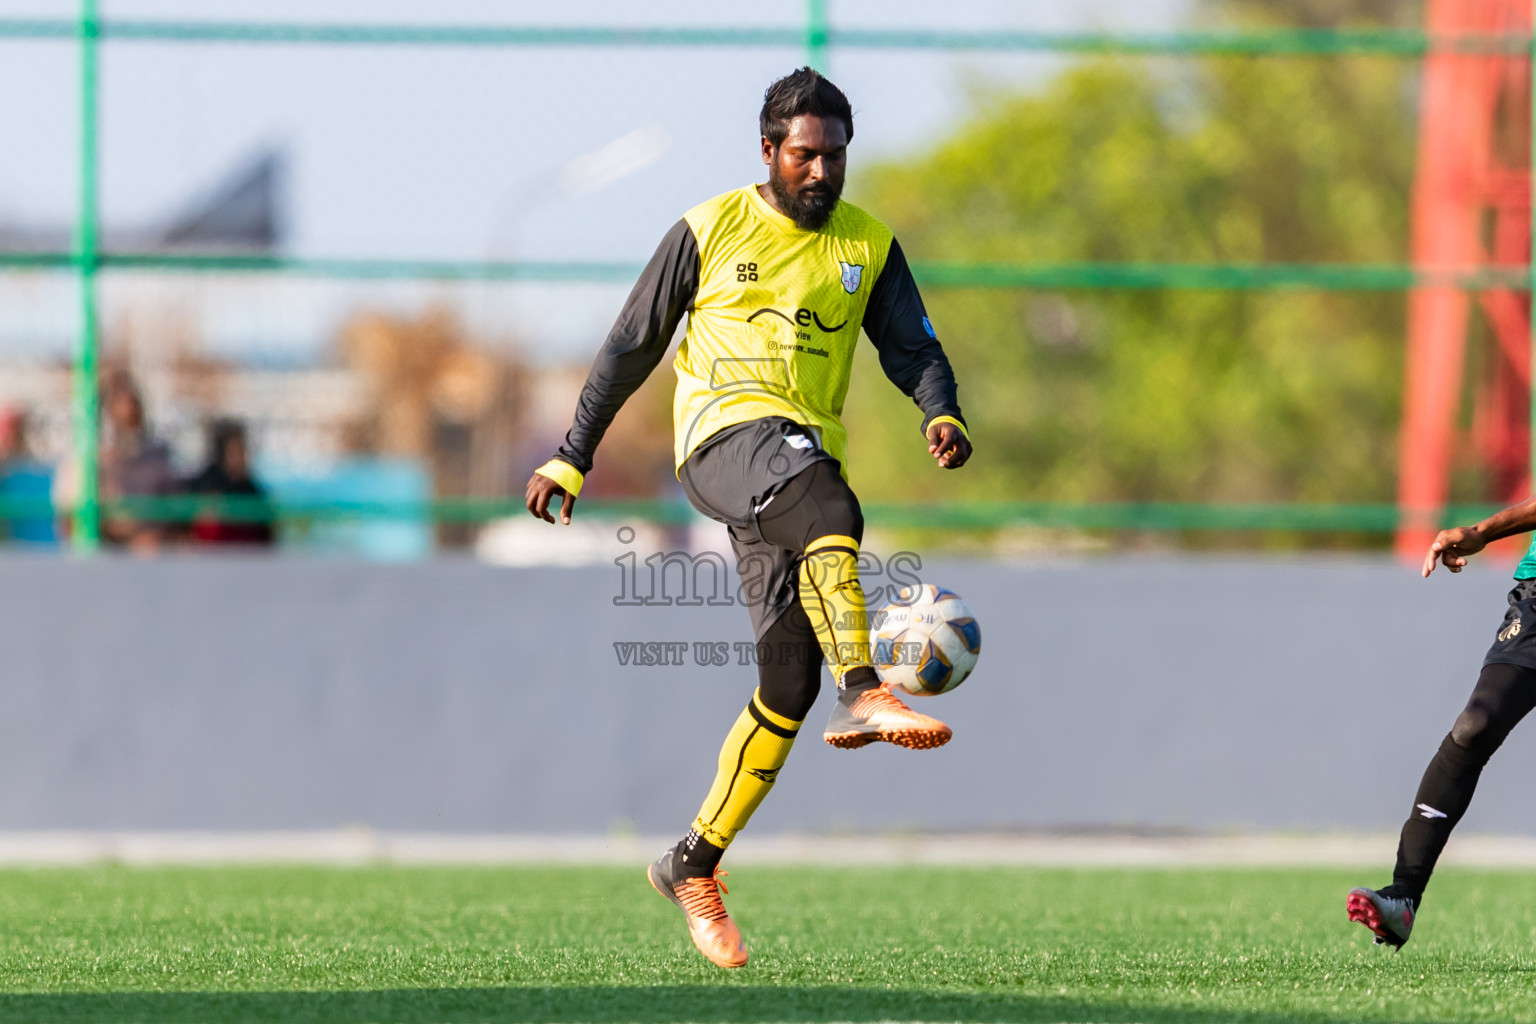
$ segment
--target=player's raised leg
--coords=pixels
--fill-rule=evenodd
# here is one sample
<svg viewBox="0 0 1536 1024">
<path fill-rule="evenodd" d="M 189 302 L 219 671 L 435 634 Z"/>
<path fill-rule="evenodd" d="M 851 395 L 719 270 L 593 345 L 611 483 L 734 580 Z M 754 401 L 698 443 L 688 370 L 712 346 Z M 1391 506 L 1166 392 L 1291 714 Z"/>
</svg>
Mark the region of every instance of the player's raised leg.
<svg viewBox="0 0 1536 1024">
<path fill-rule="evenodd" d="M 1456 825 L 1469 807 L 1483 768 L 1513 728 L 1536 704 L 1536 671 L 1516 664 L 1486 663 L 1467 704 L 1426 769 L 1414 799 L 1414 805 L 1402 829 L 1392 883 L 1380 890 L 1352 889 L 1346 902 L 1349 919 L 1367 926 L 1375 935 L 1377 943 L 1400 947 L 1408 940 L 1424 893 L 1438 859 Z"/>
<path fill-rule="evenodd" d="M 799 598 L 838 686 L 838 700 L 823 738 L 835 747 L 858 748 L 880 740 L 916 750 L 941 746 L 951 738 L 951 729 L 939 720 L 912 710 L 882 685 L 873 666 L 866 604 L 858 573 L 858 558 L 864 523 L 858 500 L 838 471 L 837 462 L 820 460 L 790 480 L 776 497 L 771 510 L 759 518 L 764 539 L 804 554 L 798 574 Z"/>
</svg>

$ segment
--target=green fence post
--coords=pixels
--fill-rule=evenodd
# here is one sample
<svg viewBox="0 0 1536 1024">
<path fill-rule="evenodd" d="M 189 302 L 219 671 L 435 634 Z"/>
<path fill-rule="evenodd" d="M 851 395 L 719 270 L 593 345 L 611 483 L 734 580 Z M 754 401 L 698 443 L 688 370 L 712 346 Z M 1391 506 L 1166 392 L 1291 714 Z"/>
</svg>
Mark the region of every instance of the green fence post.
<svg viewBox="0 0 1536 1024">
<path fill-rule="evenodd" d="M 79 475 L 72 534 L 73 548 L 81 554 L 97 550 L 100 542 L 98 478 L 98 335 L 96 278 L 99 260 L 97 210 L 97 68 L 99 28 L 96 0 L 80 0 L 78 31 L 80 66 L 80 96 L 79 203 L 73 249 L 79 295 L 79 320 L 74 353 L 72 434 L 75 470 Z"/>
<path fill-rule="evenodd" d="M 827 70 L 827 44 L 828 32 L 827 7 L 829 0 L 807 0 L 806 11 L 805 42 L 807 65 L 824 74 Z"/>
</svg>

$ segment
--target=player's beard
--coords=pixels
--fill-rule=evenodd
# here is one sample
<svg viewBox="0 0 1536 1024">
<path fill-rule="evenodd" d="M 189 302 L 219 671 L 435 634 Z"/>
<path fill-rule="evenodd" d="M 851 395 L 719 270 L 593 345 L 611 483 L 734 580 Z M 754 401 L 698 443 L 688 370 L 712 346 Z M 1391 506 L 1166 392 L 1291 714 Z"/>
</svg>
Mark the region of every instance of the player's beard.
<svg viewBox="0 0 1536 1024">
<path fill-rule="evenodd" d="M 774 166 L 770 166 L 768 184 L 780 210 L 792 220 L 801 230 L 818 231 L 828 222 L 840 198 L 841 186 L 825 181 L 813 186 L 808 186 L 793 192 Z"/>
</svg>

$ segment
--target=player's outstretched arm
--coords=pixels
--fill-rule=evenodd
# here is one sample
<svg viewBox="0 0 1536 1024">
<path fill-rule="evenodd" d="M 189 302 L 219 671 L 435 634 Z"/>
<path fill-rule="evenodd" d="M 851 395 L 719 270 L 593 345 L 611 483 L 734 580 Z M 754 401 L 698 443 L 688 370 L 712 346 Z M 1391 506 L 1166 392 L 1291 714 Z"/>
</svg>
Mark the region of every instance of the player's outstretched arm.
<svg viewBox="0 0 1536 1024">
<path fill-rule="evenodd" d="M 1493 541 L 1536 528 L 1536 497 L 1507 508 L 1474 525 L 1443 530 L 1438 533 L 1425 556 L 1421 575 L 1428 578 L 1438 563 L 1444 564 L 1451 573 L 1459 572 L 1467 563 L 1468 557 L 1482 550 Z"/>
<path fill-rule="evenodd" d="M 930 453 L 943 469 L 959 468 L 971 457 L 972 449 L 958 402 L 957 387 L 951 366 L 927 316 L 920 296 L 900 245 L 893 239 L 883 268 L 874 286 L 862 326 L 877 349 L 884 374 L 905 394 L 911 397 L 924 414 L 923 430 Z"/>
<path fill-rule="evenodd" d="M 526 489 L 526 506 L 532 515 L 554 523 L 549 507 L 557 495 L 561 496 L 561 522 L 567 524 L 597 447 L 620 408 L 662 360 L 683 315 L 690 309 L 697 294 L 700 252 L 688 221 L 680 220 L 670 229 L 638 280 L 596 358 L 579 397 L 573 424 L 557 454 L 532 474 Z"/>
</svg>

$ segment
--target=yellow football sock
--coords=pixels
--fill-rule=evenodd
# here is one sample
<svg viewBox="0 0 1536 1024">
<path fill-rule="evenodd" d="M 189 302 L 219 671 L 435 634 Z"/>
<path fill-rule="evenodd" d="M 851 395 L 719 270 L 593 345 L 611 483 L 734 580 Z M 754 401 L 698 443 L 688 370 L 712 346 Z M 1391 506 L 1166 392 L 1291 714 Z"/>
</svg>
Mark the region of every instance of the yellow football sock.
<svg viewBox="0 0 1536 1024">
<path fill-rule="evenodd" d="M 799 590 L 801 603 L 809 618 L 828 663 L 840 686 L 849 669 L 872 664 L 865 599 L 857 573 L 858 543 L 852 536 L 827 535 L 808 544 L 799 572 Z"/>
<path fill-rule="evenodd" d="M 802 722 L 792 720 L 766 709 L 756 691 L 751 701 L 732 727 L 721 750 L 716 778 L 693 826 L 694 830 L 715 846 L 725 848 L 746 824 L 773 785 L 788 755 Z"/>
</svg>

